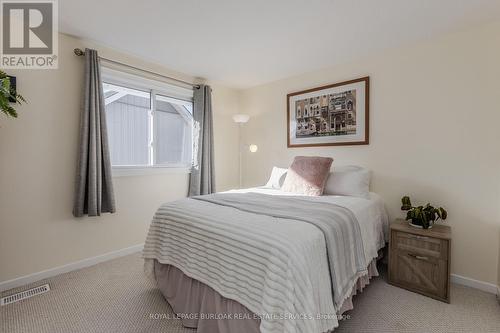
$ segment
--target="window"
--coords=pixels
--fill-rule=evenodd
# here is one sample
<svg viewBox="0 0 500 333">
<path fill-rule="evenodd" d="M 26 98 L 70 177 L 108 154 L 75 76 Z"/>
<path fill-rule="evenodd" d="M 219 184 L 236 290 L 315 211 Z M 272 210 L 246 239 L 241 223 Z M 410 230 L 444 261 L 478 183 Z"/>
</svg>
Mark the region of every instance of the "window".
<svg viewBox="0 0 500 333">
<path fill-rule="evenodd" d="M 192 97 L 192 90 L 178 87 L 161 82 L 125 73 L 121 73 L 107 68 L 103 68 L 103 86 L 111 161 L 112 167 L 176 167 L 189 168 L 192 163 L 193 106 Z"/>
</svg>

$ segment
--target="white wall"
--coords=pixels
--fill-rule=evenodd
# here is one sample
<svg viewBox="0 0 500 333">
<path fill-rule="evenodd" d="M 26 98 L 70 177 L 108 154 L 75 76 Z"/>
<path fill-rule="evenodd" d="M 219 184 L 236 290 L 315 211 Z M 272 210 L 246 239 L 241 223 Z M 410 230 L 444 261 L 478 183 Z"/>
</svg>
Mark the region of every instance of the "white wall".
<svg viewBox="0 0 500 333">
<path fill-rule="evenodd" d="M 500 300 L 500 246 L 499 246 L 498 261 L 497 284 L 497 295 L 499 302 Z M 500 245 L 500 227 L 499 229 L 499 243 Z"/>
<path fill-rule="evenodd" d="M 0 118 L 0 282 L 131 246 L 144 242 L 149 224 L 154 213 L 161 203 L 184 197 L 187 193 L 188 174 L 168 174 L 114 178 L 117 213 L 104 215 L 98 218 L 73 218 L 72 211 L 80 107 L 83 78 L 84 59 L 73 55 L 73 48 L 95 47 L 104 56 L 190 81 L 192 78 L 108 49 L 64 35 L 60 35 L 59 70 L 10 70 L 9 74 L 17 76 L 19 92 L 28 100 L 28 104 L 18 108 L 19 119 Z M 236 113 L 238 94 L 235 90 L 213 85 L 213 101 L 215 130 L 217 187 L 223 189 L 234 187 L 238 182 L 237 168 L 232 168 L 238 156 L 237 127 L 230 121 L 230 114 Z"/>
<path fill-rule="evenodd" d="M 238 185 L 238 129 L 230 119 L 233 114 L 243 112 L 253 115 L 244 129 L 244 144 L 257 143 L 260 149 L 256 154 L 244 153 L 244 182 L 246 186 L 264 184 L 273 165 L 287 166 L 296 154 L 333 156 L 336 164 L 361 164 L 374 170 L 373 190 L 384 195 L 392 218 L 402 216 L 399 210 L 401 195 L 410 194 L 415 201 L 428 201 L 445 206 L 450 213 L 448 222 L 453 231 L 452 258 L 453 273 L 500 285 L 499 231 L 500 227 L 500 178 L 499 129 L 500 117 L 498 97 L 500 70 L 500 24 L 496 23 L 423 43 L 362 58 L 350 63 L 249 89 L 241 93 L 212 83 L 213 95 L 217 189 L 222 191 Z M 19 107 L 20 118 L 13 120 L 0 117 L 0 282 L 21 276 L 123 248 L 143 242 L 152 216 L 160 203 L 183 197 L 187 192 L 188 175 L 174 174 L 115 178 L 117 213 L 95 218 L 74 219 L 71 215 L 83 68 L 83 59 L 73 56 L 72 48 L 89 46 L 99 49 L 101 55 L 191 81 L 193 78 L 94 44 L 60 34 L 60 69 L 51 71 L 8 71 L 18 77 L 19 91 L 27 97 L 29 104 Z M 286 93 L 366 75 L 371 76 L 371 141 L 370 146 L 286 149 Z"/>
<path fill-rule="evenodd" d="M 214 139 L 215 155 L 216 191 L 222 191 L 237 188 L 239 183 L 239 179 L 238 158 L 239 154 L 238 135 L 238 127 L 232 119 L 233 115 L 239 113 L 240 96 L 239 92 L 216 84 L 212 85 L 213 92 L 212 96 L 213 100 L 214 109 L 217 108 L 214 120 Z"/>
<path fill-rule="evenodd" d="M 334 165 L 357 164 L 371 168 L 374 174 L 372 190 L 381 194 L 385 199 L 392 218 L 404 216 L 399 210 L 401 197 L 408 193 L 417 204 L 429 202 L 446 207 L 450 213 L 448 223 L 452 228 L 452 273 L 496 284 L 499 252 L 498 232 L 500 224 L 498 203 L 500 199 L 500 129 L 500 103 L 498 98 L 500 90 L 500 22 L 438 38 L 434 40 L 365 57 L 347 64 L 310 73 L 245 90 L 242 95 L 242 111 L 253 116 L 245 128 L 245 142 L 258 144 L 260 150 L 255 154 L 245 153 L 243 178 L 247 186 L 264 184 L 273 165 L 287 167 L 295 155 L 317 155 L 334 157 Z M 371 78 L 370 122 L 370 146 L 357 146 L 286 149 L 286 97 L 287 93 L 364 76 Z"/>
</svg>

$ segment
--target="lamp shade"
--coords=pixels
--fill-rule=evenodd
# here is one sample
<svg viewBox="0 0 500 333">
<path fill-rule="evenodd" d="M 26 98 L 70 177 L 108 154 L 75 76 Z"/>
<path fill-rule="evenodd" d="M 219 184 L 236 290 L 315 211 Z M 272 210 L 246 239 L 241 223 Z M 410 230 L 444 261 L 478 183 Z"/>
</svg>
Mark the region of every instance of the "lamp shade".
<svg viewBox="0 0 500 333">
<path fill-rule="evenodd" d="M 254 144 L 251 144 L 249 147 L 249 151 L 253 153 L 257 152 L 258 150 L 258 146 Z"/>
<path fill-rule="evenodd" d="M 236 123 L 245 123 L 249 121 L 250 116 L 245 114 L 237 114 L 232 116 L 233 120 Z"/>
</svg>

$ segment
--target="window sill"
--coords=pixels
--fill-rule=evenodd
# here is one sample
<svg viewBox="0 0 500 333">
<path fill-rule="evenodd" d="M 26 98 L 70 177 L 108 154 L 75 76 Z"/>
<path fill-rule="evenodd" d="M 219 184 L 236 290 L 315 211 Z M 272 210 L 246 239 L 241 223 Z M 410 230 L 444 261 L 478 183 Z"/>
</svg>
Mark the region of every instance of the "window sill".
<svg viewBox="0 0 500 333">
<path fill-rule="evenodd" d="M 162 174 L 190 174 L 190 167 L 174 166 L 112 166 L 112 177 L 121 177 L 140 176 Z"/>
</svg>

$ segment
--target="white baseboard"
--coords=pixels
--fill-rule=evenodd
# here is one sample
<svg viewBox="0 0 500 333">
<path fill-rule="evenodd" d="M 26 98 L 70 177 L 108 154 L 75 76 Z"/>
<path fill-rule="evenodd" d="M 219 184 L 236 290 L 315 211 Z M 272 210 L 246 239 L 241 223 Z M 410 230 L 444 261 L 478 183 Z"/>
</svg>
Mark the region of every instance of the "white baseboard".
<svg viewBox="0 0 500 333">
<path fill-rule="evenodd" d="M 101 255 L 85 259 L 79 261 L 49 269 L 17 278 L 1 282 L 0 283 L 0 291 L 3 291 L 22 286 L 41 280 L 56 276 L 57 275 L 87 267 L 103 262 L 138 252 L 142 251 L 144 244 L 140 244 L 133 246 Z"/>
<path fill-rule="evenodd" d="M 497 285 L 490 283 L 477 280 L 462 276 L 455 274 L 451 274 L 451 282 L 454 283 L 470 287 L 484 291 L 493 294 L 498 294 L 499 290 Z"/>
</svg>

